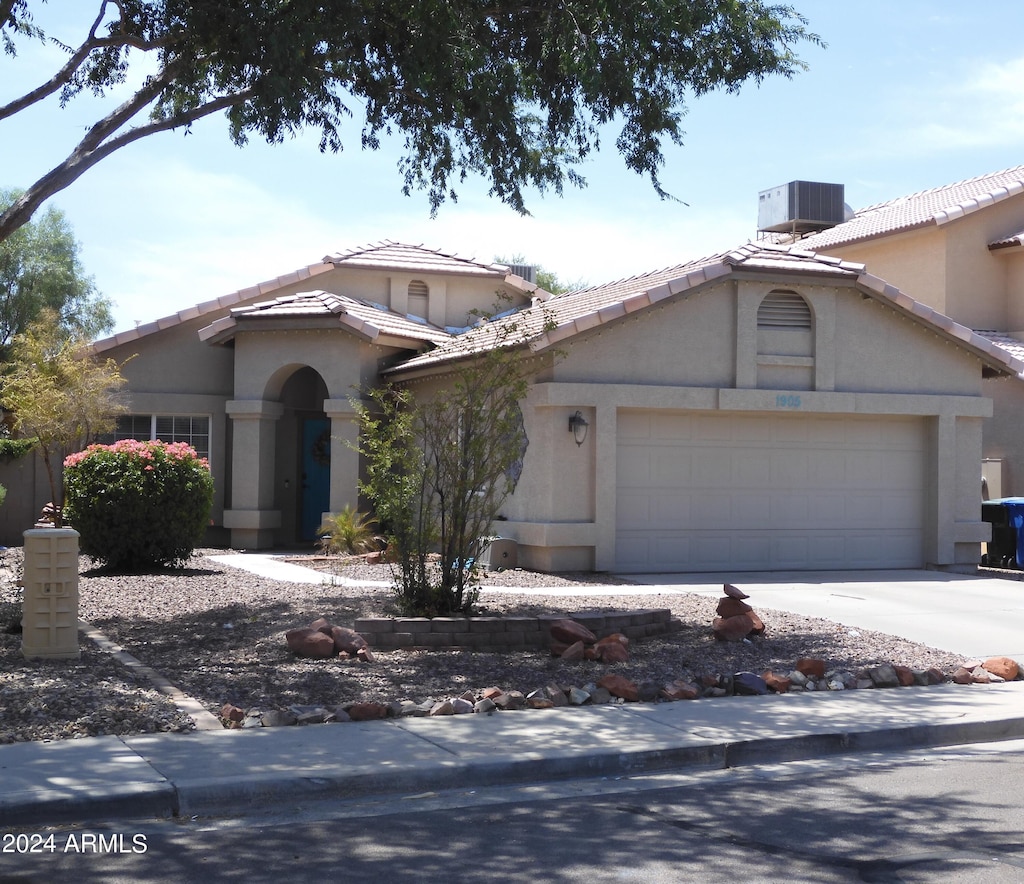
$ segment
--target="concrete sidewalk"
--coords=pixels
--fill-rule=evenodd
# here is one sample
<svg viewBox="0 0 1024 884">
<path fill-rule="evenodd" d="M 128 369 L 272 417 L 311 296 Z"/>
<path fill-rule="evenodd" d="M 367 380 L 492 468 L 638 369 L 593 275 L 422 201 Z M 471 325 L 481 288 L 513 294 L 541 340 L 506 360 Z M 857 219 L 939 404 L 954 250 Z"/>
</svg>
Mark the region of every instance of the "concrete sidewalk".
<svg viewBox="0 0 1024 884">
<path fill-rule="evenodd" d="M 411 794 L 454 787 L 478 787 L 678 769 L 712 769 L 813 758 L 834 754 L 994 741 L 1024 737 L 1024 681 L 1001 684 L 738 697 L 657 704 L 629 704 L 280 728 L 96 738 L 0 746 L 0 827 L 8 831 L 45 823 L 103 821 L 225 814 L 369 794 Z"/>
</svg>

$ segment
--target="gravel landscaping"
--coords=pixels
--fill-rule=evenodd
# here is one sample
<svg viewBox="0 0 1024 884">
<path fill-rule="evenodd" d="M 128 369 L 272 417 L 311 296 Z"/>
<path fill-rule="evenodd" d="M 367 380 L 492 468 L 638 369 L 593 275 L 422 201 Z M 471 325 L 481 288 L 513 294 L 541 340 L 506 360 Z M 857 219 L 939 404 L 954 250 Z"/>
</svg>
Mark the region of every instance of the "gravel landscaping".
<svg viewBox="0 0 1024 884">
<path fill-rule="evenodd" d="M 375 651 L 375 662 L 297 659 L 286 647 L 284 632 L 322 616 L 336 624 L 351 626 L 357 617 L 397 615 L 391 590 L 385 587 L 348 588 L 324 583 L 296 584 L 268 580 L 197 555 L 180 571 L 143 575 L 108 575 L 81 560 L 79 616 L 216 715 L 227 702 L 246 710 L 282 710 L 294 705 L 340 706 L 350 703 L 441 699 L 492 687 L 527 692 L 550 684 L 583 685 L 613 671 L 637 682 L 662 682 L 738 672 L 789 671 L 799 657 L 822 657 L 830 668 L 852 671 L 884 662 L 951 673 L 963 662 L 960 656 L 884 634 L 846 627 L 829 621 L 756 608 L 766 627 L 764 637 L 743 643 L 716 642 L 710 633 L 717 599 L 691 594 L 641 594 L 620 580 L 616 594 L 588 593 L 586 587 L 611 582 L 606 575 L 549 575 L 519 570 L 486 575 L 480 613 L 519 616 L 580 611 L 667 608 L 685 625 L 681 633 L 631 643 L 629 662 L 611 666 L 590 662 L 565 662 L 544 652 Z M 26 661 L 21 654 L 21 636 L 0 631 L 0 743 L 191 729 L 194 722 L 143 678 L 83 638 L 80 661 Z M 0 552 L 0 629 L 20 618 L 20 547 Z M 388 581 L 389 566 L 327 562 L 310 557 L 305 562 L 359 581 Z"/>
</svg>

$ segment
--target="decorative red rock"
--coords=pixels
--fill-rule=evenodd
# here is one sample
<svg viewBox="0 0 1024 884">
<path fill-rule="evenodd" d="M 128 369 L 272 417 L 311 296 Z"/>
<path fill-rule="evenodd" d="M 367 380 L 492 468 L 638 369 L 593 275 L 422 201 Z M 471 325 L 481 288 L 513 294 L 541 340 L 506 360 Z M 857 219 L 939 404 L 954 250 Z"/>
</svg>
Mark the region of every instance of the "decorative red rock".
<svg viewBox="0 0 1024 884">
<path fill-rule="evenodd" d="M 311 658 L 325 658 L 334 656 L 336 652 L 333 638 L 329 635 L 307 627 L 301 627 L 286 632 L 286 639 L 289 650 L 299 656 Z"/>
<path fill-rule="evenodd" d="M 740 642 L 754 630 L 755 625 L 750 612 L 727 618 L 716 617 L 713 622 L 712 627 L 715 637 L 720 641 Z"/>
<path fill-rule="evenodd" d="M 752 607 L 748 604 L 739 599 L 729 597 L 725 597 L 720 600 L 716 609 L 717 614 L 724 618 L 735 616 L 753 611 Z"/>
<path fill-rule="evenodd" d="M 570 662 L 575 662 L 584 659 L 585 647 L 583 641 L 577 641 L 566 648 L 560 656 L 563 661 Z"/>
<path fill-rule="evenodd" d="M 743 591 L 731 584 L 724 584 L 723 589 L 724 593 L 731 598 L 741 600 L 749 598 L 749 595 L 743 592 Z"/>
<path fill-rule="evenodd" d="M 245 717 L 245 711 L 239 707 L 226 702 L 220 711 L 220 717 L 226 721 L 236 723 L 243 721 Z"/>
<path fill-rule="evenodd" d="M 792 681 L 788 677 L 780 675 L 771 671 L 766 671 L 761 675 L 770 690 L 776 693 L 785 693 L 789 691 L 792 685 Z"/>
<path fill-rule="evenodd" d="M 605 675 L 597 682 L 597 686 L 605 689 L 614 696 L 633 702 L 637 701 L 639 697 L 639 690 L 636 684 L 623 676 L 611 673 Z"/>
<path fill-rule="evenodd" d="M 964 667 L 960 667 L 952 674 L 952 681 L 957 684 L 964 685 L 972 683 L 972 672 Z"/>
<path fill-rule="evenodd" d="M 894 669 L 901 686 L 912 686 L 915 682 L 913 671 L 908 667 L 894 664 Z"/>
<path fill-rule="evenodd" d="M 659 694 L 666 699 L 677 701 L 678 700 L 689 700 L 696 699 L 700 694 L 699 689 L 694 685 L 684 680 L 676 680 L 663 686 Z"/>
<path fill-rule="evenodd" d="M 345 709 L 352 721 L 359 721 L 378 720 L 386 718 L 388 713 L 387 706 L 379 703 L 364 702 L 362 703 L 355 703 Z"/>
<path fill-rule="evenodd" d="M 367 647 L 367 642 L 362 636 L 350 628 L 338 626 L 332 626 L 328 631 L 333 640 L 335 648 L 338 653 L 344 652 L 354 656 L 359 650 Z"/>
<path fill-rule="evenodd" d="M 617 641 L 606 641 L 605 643 L 596 645 L 595 650 L 599 660 L 605 663 L 610 664 L 626 662 L 629 660 L 629 653 L 627 645 Z"/>
<path fill-rule="evenodd" d="M 597 639 L 593 632 L 584 626 L 570 619 L 562 619 L 551 624 L 550 631 L 552 638 L 570 645 L 580 641 L 586 644 L 596 643 Z"/>
<path fill-rule="evenodd" d="M 751 620 L 753 624 L 752 634 L 761 635 L 765 632 L 765 627 L 763 622 L 755 612 L 751 611 L 747 615 Z"/>
<path fill-rule="evenodd" d="M 1011 658 L 1003 656 L 988 659 L 982 665 L 985 670 L 1008 681 L 1016 679 L 1019 673 L 1019 665 Z"/>
<path fill-rule="evenodd" d="M 825 661 L 817 658 L 801 658 L 796 661 L 794 668 L 798 671 L 807 676 L 812 676 L 816 678 L 823 678 L 826 670 L 826 665 Z"/>
</svg>

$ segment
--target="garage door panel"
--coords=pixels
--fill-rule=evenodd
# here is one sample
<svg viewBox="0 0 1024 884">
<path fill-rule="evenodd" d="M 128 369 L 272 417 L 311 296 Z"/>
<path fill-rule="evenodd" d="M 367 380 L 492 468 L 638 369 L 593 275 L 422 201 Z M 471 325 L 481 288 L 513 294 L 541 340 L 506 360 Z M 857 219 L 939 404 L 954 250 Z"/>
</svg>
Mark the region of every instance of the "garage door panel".
<svg viewBox="0 0 1024 884">
<path fill-rule="evenodd" d="M 650 474 L 647 478 L 660 487 L 682 488 L 689 485 L 691 480 L 691 457 L 689 452 L 683 448 L 670 448 L 656 449 L 653 457 L 650 461 Z"/>
<path fill-rule="evenodd" d="M 916 567 L 922 564 L 925 513 L 925 421 L 900 418 L 859 419 L 835 416 L 691 414 L 681 417 L 652 412 L 648 419 L 620 411 L 620 427 L 631 428 L 632 436 L 618 436 L 617 567 L 644 570 L 775 568 Z M 649 431 L 645 437 L 635 431 L 644 425 Z"/>
<path fill-rule="evenodd" d="M 619 492 L 617 506 L 617 523 L 618 527 L 647 528 L 654 527 L 657 523 L 650 518 L 651 499 L 649 495 L 637 492 Z"/>
<path fill-rule="evenodd" d="M 688 528 L 691 523 L 691 503 L 688 495 L 675 493 L 663 493 L 652 497 L 651 516 L 655 524 L 664 526 L 668 528 Z"/>
<path fill-rule="evenodd" d="M 692 487 L 697 488 L 714 489 L 729 488 L 732 478 L 732 458 L 730 448 L 702 448 L 692 452 Z"/>
<path fill-rule="evenodd" d="M 773 469 L 773 462 L 772 453 L 767 450 L 752 450 L 747 457 L 740 458 L 730 457 L 731 467 L 731 484 L 741 487 L 754 489 L 769 488 L 778 480 Z"/>
</svg>

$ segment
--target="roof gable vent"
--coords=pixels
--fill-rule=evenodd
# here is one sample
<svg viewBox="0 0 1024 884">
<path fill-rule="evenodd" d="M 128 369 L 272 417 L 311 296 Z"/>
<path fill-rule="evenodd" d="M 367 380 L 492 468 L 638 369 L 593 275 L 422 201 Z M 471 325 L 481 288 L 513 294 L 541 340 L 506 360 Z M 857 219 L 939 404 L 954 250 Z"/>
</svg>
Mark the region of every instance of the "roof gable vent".
<svg viewBox="0 0 1024 884">
<path fill-rule="evenodd" d="M 757 325 L 759 329 L 780 329 L 804 330 L 812 328 L 812 314 L 807 302 L 799 293 L 788 291 L 774 291 L 766 295 L 759 306 L 757 316 Z"/>
</svg>

